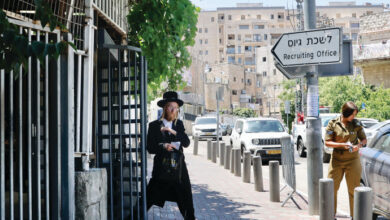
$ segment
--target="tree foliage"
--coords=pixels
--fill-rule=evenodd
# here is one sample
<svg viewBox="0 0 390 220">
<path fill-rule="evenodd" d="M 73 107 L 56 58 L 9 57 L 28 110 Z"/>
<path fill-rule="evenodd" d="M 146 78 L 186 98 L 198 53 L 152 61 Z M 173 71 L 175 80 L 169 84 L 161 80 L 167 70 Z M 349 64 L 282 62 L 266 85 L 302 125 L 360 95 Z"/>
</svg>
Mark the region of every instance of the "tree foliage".
<svg viewBox="0 0 390 220">
<path fill-rule="evenodd" d="M 28 57 L 35 56 L 40 60 L 42 65 L 44 62 L 44 57 L 48 55 L 49 57 L 57 59 L 60 54 L 64 52 L 68 45 L 75 47 L 72 43 L 64 41 L 53 43 L 47 43 L 35 41 L 30 44 L 27 37 L 19 33 L 19 30 L 16 25 L 9 23 L 3 10 L 0 10 L 0 35 L 2 36 L 0 39 L 0 54 L 3 54 L 0 58 L 0 69 L 5 69 L 6 73 L 14 69 L 15 75 L 20 71 L 17 71 L 22 64 L 26 69 Z M 49 24 L 50 30 L 53 31 L 56 27 L 60 27 L 62 31 L 66 28 L 59 22 L 58 22 L 53 14 L 49 5 L 46 1 L 40 0 L 35 0 L 36 18 L 41 21 L 42 28 Z"/>
<path fill-rule="evenodd" d="M 251 117 L 255 117 L 257 116 L 255 111 L 253 109 L 245 108 L 237 108 L 233 110 L 233 115 L 236 115 L 237 116 L 246 118 Z"/>
<path fill-rule="evenodd" d="M 280 105 L 281 105 L 281 112 L 282 118 L 285 124 L 287 124 L 287 115 L 285 114 L 285 110 L 284 101 L 290 101 L 290 113 L 288 117 L 288 125 L 289 130 L 291 130 L 292 124 L 295 118 L 295 94 L 296 96 L 295 89 L 296 81 L 294 80 L 287 80 L 283 82 L 282 83 L 283 90 L 278 97 L 282 101 Z"/>
<path fill-rule="evenodd" d="M 149 90 L 156 96 L 167 90 L 176 90 L 184 87 L 181 74 L 184 67 L 189 67 L 191 63 L 191 59 L 187 47 L 194 45 L 194 38 L 196 34 L 197 15 L 199 11 L 189 0 L 157 0 L 155 1 L 136 1 L 131 4 L 128 17 L 129 29 L 128 37 L 130 44 L 141 47 L 143 53 L 146 57 L 148 64 L 148 82 Z M 162 88 L 161 83 L 167 81 L 167 86 Z"/>
<path fill-rule="evenodd" d="M 338 77 L 320 78 L 319 82 L 320 102 L 321 105 L 332 106 L 333 112 L 340 112 L 343 104 L 348 101 L 353 101 L 360 109 L 358 117 L 364 117 L 375 118 L 379 120 L 383 120 L 390 119 L 390 98 L 390 89 L 385 89 L 382 87 L 377 87 L 370 85 L 364 84 L 361 76 L 352 77 L 350 76 L 344 76 L 342 77 Z M 361 110 L 362 103 L 365 103 L 366 108 Z"/>
</svg>

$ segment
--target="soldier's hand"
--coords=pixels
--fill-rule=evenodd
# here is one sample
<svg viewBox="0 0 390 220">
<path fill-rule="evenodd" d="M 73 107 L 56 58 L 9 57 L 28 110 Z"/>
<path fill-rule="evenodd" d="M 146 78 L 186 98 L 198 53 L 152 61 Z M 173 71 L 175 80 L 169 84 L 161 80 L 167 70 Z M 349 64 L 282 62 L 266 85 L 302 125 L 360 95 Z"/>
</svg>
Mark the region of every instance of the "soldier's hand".
<svg viewBox="0 0 390 220">
<path fill-rule="evenodd" d="M 167 151 L 173 151 L 174 147 L 172 144 L 166 143 L 164 146 Z"/>
<path fill-rule="evenodd" d="M 353 149 L 352 152 L 360 151 L 359 150 L 359 145 L 353 145 Z"/>
</svg>

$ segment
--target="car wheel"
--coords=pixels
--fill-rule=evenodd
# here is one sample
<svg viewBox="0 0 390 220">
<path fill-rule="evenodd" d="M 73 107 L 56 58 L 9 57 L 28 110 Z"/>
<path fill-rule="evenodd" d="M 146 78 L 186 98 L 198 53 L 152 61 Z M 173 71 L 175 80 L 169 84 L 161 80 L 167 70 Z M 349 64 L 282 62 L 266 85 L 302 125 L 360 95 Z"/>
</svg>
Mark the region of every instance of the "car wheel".
<svg viewBox="0 0 390 220">
<path fill-rule="evenodd" d="M 304 145 L 302 139 L 299 139 L 297 144 L 297 148 L 299 156 L 302 157 L 306 157 L 306 153 L 304 147 Z"/>
</svg>

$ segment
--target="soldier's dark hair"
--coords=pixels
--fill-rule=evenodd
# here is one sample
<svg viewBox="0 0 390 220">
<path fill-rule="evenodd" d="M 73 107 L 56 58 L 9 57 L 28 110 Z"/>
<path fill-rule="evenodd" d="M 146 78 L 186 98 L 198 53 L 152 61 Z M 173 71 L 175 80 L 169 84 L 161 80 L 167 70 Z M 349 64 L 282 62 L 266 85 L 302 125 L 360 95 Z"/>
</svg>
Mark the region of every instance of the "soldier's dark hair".
<svg viewBox="0 0 390 220">
<path fill-rule="evenodd" d="M 343 117 L 347 118 L 348 117 L 352 115 L 354 111 L 359 111 L 357 106 L 356 106 L 354 102 L 350 101 L 346 102 L 342 107 L 342 113 Z"/>
</svg>

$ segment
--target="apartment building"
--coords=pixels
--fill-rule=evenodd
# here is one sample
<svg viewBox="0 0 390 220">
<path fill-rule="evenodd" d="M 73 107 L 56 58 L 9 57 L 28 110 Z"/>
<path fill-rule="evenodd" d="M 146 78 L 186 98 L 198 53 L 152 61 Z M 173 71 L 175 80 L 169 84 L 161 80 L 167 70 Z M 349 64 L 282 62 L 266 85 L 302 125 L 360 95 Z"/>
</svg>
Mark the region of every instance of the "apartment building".
<svg viewBox="0 0 390 220">
<path fill-rule="evenodd" d="M 237 90 L 243 92 L 241 100 L 249 103 L 248 99 L 260 105 L 259 109 L 255 109 L 262 115 L 276 115 L 280 114 L 279 104 L 282 102 L 277 98 L 282 90 L 280 84 L 286 78 L 273 66 L 273 58 L 270 52 L 271 47 L 283 33 L 296 31 L 297 20 L 295 16 L 297 12 L 289 10 L 284 7 L 264 7 L 262 3 L 240 3 L 235 7 L 221 7 L 214 11 L 201 11 L 198 20 L 198 32 L 195 45 L 190 50 L 193 58 L 204 65 L 212 66 L 222 64 L 226 65 L 233 64 L 243 66 L 248 77 L 255 82 L 253 89 L 246 89 L 242 88 Z M 367 3 L 364 5 L 358 5 L 354 2 L 332 2 L 327 6 L 317 6 L 317 27 L 327 27 L 334 26 L 343 28 L 343 37 L 346 39 L 352 39 L 356 45 L 360 26 L 360 17 L 367 15 L 379 13 L 384 11 L 383 5 L 374 5 Z M 201 80 L 196 75 L 204 73 L 191 72 L 193 79 Z M 200 85 L 205 82 L 200 81 L 194 84 Z M 195 91 L 200 89 L 193 88 L 189 90 Z M 208 93 L 204 93 L 206 101 Z M 246 105 L 244 102 L 237 106 Z"/>
</svg>

